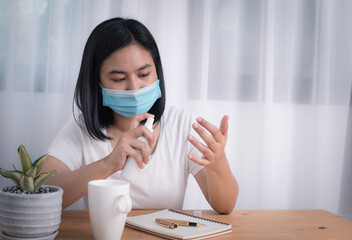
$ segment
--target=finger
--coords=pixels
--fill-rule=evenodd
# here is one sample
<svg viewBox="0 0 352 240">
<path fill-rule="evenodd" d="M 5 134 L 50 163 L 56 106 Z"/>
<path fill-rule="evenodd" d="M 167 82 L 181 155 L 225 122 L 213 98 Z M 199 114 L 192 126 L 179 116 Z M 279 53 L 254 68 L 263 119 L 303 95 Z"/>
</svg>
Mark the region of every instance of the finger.
<svg viewBox="0 0 352 240">
<path fill-rule="evenodd" d="M 221 121 L 220 128 L 219 128 L 221 133 L 222 133 L 223 136 L 227 137 L 228 127 L 229 116 L 227 115 L 225 115 L 222 119 Z"/>
<path fill-rule="evenodd" d="M 205 129 L 204 129 L 197 123 L 193 123 L 192 126 L 194 129 L 204 141 L 207 146 L 212 150 L 214 151 L 216 149 L 217 143 L 214 137 L 207 133 Z"/>
<path fill-rule="evenodd" d="M 190 154 L 188 156 L 189 159 L 198 164 L 202 166 L 206 166 L 211 162 L 206 159 L 197 157 L 197 156 Z"/>
<path fill-rule="evenodd" d="M 222 139 L 222 134 L 217 127 L 204 119 L 200 117 L 197 117 L 197 122 L 207 130 L 208 130 L 213 137 L 217 142 L 220 142 Z"/>
<path fill-rule="evenodd" d="M 130 129 L 133 129 L 139 126 L 141 121 L 142 121 L 147 118 L 154 118 L 155 116 L 149 113 L 143 113 L 138 115 L 137 115 L 133 117 L 130 125 Z"/>
<path fill-rule="evenodd" d="M 187 138 L 191 143 L 191 144 L 199 150 L 202 154 L 208 158 L 211 158 L 211 156 L 213 153 L 209 148 L 200 142 L 191 135 L 190 134 Z"/>
<path fill-rule="evenodd" d="M 140 134 L 141 134 L 147 139 L 149 147 L 152 148 L 156 144 L 155 139 L 153 134 L 147 127 L 143 125 L 142 127 L 141 125 L 141 130 Z"/>
<path fill-rule="evenodd" d="M 141 162 L 142 160 L 144 164 L 147 164 L 149 160 L 149 148 L 148 148 L 146 143 L 137 139 L 137 140 L 132 142 L 131 145 L 133 148 L 139 151 L 139 153 L 142 157 Z"/>
<path fill-rule="evenodd" d="M 143 125 L 140 126 L 134 129 L 130 130 L 133 138 L 139 138 L 137 137 L 143 136 L 147 139 L 149 147 L 152 148 L 156 144 L 153 133 L 145 126 Z"/>
<path fill-rule="evenodd" d="M 137 164 L 139 168 L 143 169 L 144 168 L 144 164 L 143 163 L 141 154 L 134 148 L 130 146 L 128 149 L 127 148 L 125 154 L 130 157 L 134 159 L 128 159 L 127 157 L 128 161 L 136 161 Z"/>
</svg>

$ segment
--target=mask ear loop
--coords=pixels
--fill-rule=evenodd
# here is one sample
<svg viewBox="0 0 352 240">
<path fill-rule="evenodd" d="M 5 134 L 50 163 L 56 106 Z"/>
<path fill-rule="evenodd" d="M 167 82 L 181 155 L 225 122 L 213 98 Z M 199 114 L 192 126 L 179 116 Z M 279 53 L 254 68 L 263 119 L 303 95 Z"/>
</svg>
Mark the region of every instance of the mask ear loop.
<svg viewBox="0 0 352 240">
<path fill-rule="evenodd" d="M 98 91 L 101 95 L 102 93 L 102 91 L 103 87 L 99 81 L 99 85 L 100 87 Z"/>
</svg>

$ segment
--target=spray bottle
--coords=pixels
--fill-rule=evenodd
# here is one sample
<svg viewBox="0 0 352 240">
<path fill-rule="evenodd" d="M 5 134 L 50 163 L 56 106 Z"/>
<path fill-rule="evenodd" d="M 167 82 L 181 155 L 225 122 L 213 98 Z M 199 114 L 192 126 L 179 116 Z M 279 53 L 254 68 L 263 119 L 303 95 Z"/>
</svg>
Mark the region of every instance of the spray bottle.
<svg viewBox="0 0 352 240">
<path fill-rule="evenodd" d="M 121 176 L 126 179 L 128 180 L 132 180 L 137 178 L 141 170 L 138 166 L 136 161 L 133 157 L 129 156 L 126 161 L 126 163 L 123 169 L 122 168 Z M 150 132 L 153 133 L 153 128 L 152 128 L 154 120 L 154 118 L 147 118 L 145 125 Z M 147 147 L 148 151 L 149 149 L 149 145 L 147 139 L 143 136 L 141 136 L 137 138 L 137 139 L 146 143 Z M 139 154 L 141 153 L 139 152 L 141 151 L 137 150 Z"/>
</svg>

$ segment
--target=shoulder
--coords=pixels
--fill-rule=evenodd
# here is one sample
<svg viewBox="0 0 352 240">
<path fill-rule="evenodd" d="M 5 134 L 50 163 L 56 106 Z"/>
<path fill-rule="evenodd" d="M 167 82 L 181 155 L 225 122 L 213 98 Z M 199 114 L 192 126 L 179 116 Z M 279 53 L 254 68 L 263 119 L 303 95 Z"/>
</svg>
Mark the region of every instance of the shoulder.
<svg viewBox="0 0 352 240">
<path fill-rule="evenodd" d="M 74 132 L 76 133 L 81 131 L 81 115 L 80 115 L 75 118 L 76 117 L 71 117 L 66 124 L 62 127 L 62 131 L 67 132 L 67 133 Z"/>
<path fill-rule="evenodd" d="M 87 131 L 84 122 L 82 113 L 77 116 L 72 116 L 70 120 L 63 126 L 61 132 L 65 135 L 72 138 L 79 138 L 77 137 L 84 138 L 90 138 L 90 137 Z"/>
<path fill-rule="evenodd" d="M 173 107 L 166 107 L 165 111 L 161 120 L 162 124 L 165 128 L 166 129 L 170 130 L 173 134 L 179 135 L 178 134 L 184 135 L 185 134 L 189 134 L 192 130 L 192 123 L 196 121 L 196 116 L 193 114 L 181 108 Z"/>
<path fill-rule="evenodd" d="M 193 121 L 195 120 L 196 116 L 190 112 L 187 111 L 182 108 L 174 107 L 167 107 L 164 112 L 163 116 L 163 120 L 168 123 L 171 122 L 177 122 L 179 123 Z"/>
</svg>

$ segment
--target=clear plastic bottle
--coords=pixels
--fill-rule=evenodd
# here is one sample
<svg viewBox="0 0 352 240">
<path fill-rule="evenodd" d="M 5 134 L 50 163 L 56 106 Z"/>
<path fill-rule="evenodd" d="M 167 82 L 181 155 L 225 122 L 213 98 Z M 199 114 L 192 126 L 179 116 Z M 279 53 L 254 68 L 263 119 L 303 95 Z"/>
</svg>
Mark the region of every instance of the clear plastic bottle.
<svg viewBox="0 0 352 240">
<path fill-rule="evenodd" d="M 133 157 L 129 156 L 123 169 L 122 168 L 121 176 L 129 181 L 137 178 L 139 173 L 142 169 L 139 168 L 136 161 Z M 153 132 L 153 128 L 152 128 L 154 120 L 154 118 L 147 118 L 145 125 L 151 133 Z M 143 136 L 141 136 L 137 138 L 137 139 L 146 143 L 147 147 L 148 151 L 149 149 L 149 145 L 147 139 Z M 139 154 L 140 154 L 139 150 L 137 150 Z"/>
</svg>

